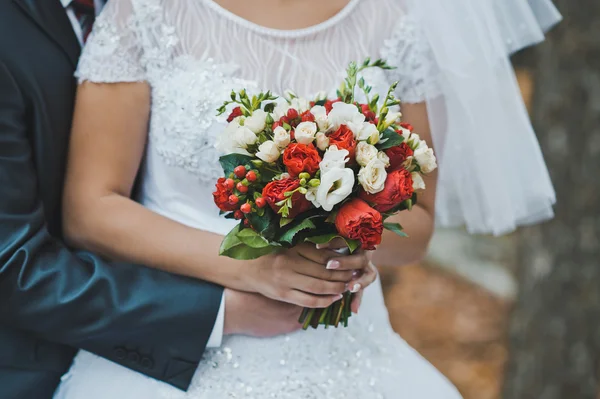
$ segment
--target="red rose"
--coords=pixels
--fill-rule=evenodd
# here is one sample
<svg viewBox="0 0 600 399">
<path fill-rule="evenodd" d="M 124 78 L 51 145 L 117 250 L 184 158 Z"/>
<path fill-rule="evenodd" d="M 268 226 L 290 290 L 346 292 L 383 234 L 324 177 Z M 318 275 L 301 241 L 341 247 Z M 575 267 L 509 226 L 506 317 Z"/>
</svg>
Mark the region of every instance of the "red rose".
<svg viewBox="0 0 600 399">
<path fill-rule="evenodd" d="M 287 198 L 284 194 L 286 192 L 290 192 L 300 187 L 300 181 L 295 178 L 285 178 L 287 179 L 276 180 L 269 183 L 263 188 L 262 196 L 267 202 L 272 209 L 277 213 L 281 207 L 275 204 Z M 304 195 L 297 191 L 291 196 L 292 206 L 289 210 L 288 218 L 292 218 L 308 210 L 312 207 L 312 203 L 306 199 Z"/>
<path fill-rule="evenodd" d="M 339 102 L 342 100 L 338 98 L 339 99 L 333 100 L 329 100 L 325 101 L 324 106 L 326 109 L 326 113 L 329 114 L 329 113 L 332 109 L 334 103 Z"/>
<path fill-rule="evenodd" d="M 318 152 L 312 144 L 306 145 L 298 143 L 290 143 L 283 153 L 283 162 L 286 167 L 288 172 L 292 177 L 297 177 L 301 172 L 306 172 L 312 175 L 319 169 L 319 165 L 321 158 Z"/>
<path fill-rule="evenodd" d="M 303 122 L 313 122 L 315 121 L 315 117 L 314 116 L 310 111 L 311 110 L 308 110 L 306 111 L 300 115 L 302 123 Z"/>
<path fill-rule="evenodd" d="M 408 130 L 412 133 L 413 131 L 413 126 L 411 124 L 405 123 L 400 123 L 400 126 Z"/>
<path fill-rule="evenodd" d="M 235 118 L 243 115 L 241 108 L 241 107 L 237 106 L 239 107 L 234 108 L 227 119 L 227 122 L 232 122 Z"/>
<path fill-rule="evenodd" d="M 232 194 L 232 190 L 228 189 L 225 183 L 226 179 L 223 177 L 219 178 L 216 184 L 216 189 L 213 193 L 214 201 L 219 209 L 226 212 L 236 210 L 238 205 L 233 205 L 229 203 L 229 198 Z"/>
<path fill-rule="evenodd" d="M 390 160 L 390 170 L 395 170 L 401 168 L 403 163 L 407 160 L 407 158 L 414 154 L 413 150 L 403 141 L 399 146 L 395 146 L 388 149 L 384 151 Z"/>
<path fill-rule="evenodd" d="M 371 110 L 368 104 L 361 104 L 361 108 L 362 112 L 365 116 L 366 121 L 371 122 L 373 122 L 376 118 L 376 116 L 374 112 L 372 111 Z"/>
<path fill-rule="evenodd" d="M 377 245 L 381 243 L 383 228 L 383 219 L 380 213 L 371 207 L 365 202 L 359 199 L 353 199 L 342 206 L 336 216 L 335 223 L 338 233 L 344 237 L 360 241 L 362 249 L 369 250 L 375 250 Z"/>
<path fill-rule="evenodd" d="M 386 179 L 385 185 L 383 190 L 376 194 L 370 194 L 362 190 L 359 195 L 360 198 L 372 204 L 375 209 L 381 212 L 386 212 L 406 200 L 411 198 L 413 194 L 413 181 L 410 173 L 405 169 L 400 169 L 389 173 Z"/>
<path fill-rule="evenodd" d="M 353 132 L 345 125 L 341 125 L 338 130 L 328 136 L 329 138 L 329 146 L 336 145 L 338 149 L 345 149 L 349 151 L 349 156 L 351 161 L 354 160 L 356 145 L 356 141 Z"/>
</svg>

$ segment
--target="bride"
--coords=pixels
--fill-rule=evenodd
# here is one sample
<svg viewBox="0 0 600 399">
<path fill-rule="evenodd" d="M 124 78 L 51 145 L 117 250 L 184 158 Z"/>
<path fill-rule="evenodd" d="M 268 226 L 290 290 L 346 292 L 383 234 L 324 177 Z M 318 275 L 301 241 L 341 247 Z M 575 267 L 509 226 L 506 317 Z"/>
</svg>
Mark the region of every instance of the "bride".
<svg viewBox="0 0 600 399">
<path fill-rule="evenodd" d="M 76 245 L 112 257 L 140 263 L 300 305 L 309 301 L 325 307 L 335 296 L 315 297 L 309 287 L 291 287 L 287 295 L 261 287 L 260 279 L 248 277 L 250 264 L 216 257 L 220 237 L 231 229 L 231 221 L 220 218 L 211 196 L 212 187 L 220 172 L 215 140 L 223 125 L 215 111 L 234 89 L 268 89 L 279 94 L 290 88 L 306 98 L 324 89 L 334 91 L 349 61 L 384 57 L 396 70 L 369 72 L 364 78 L 377 90 L 385 90 L 391 81 L 399 81 L 397 89 L 405 119 L 429 142 L 433 142 L 440 159 L 440 171 L 414 209 L 398 218 L 411 238 L 384 237 L 382 245 L 372 255 L 373 263 L 404 264 L 420 259 L 433 231 L 434 203 L 437 224 L 449 226 L 465 225 L 470 232 L 502 234 L 520 225 L 551 218 L 554 193 L 538 145 L 526 115 L 507 54 L 543 39 L 543 31 L 561 18 L 548 0 L 464 0 L 448 3 L 443 0 L 252 0 L 111 0 L 98 20 L 76 72 L 81 84 L 78 95 L 64 204 L 66 236 Z M 207 350 L 186 393 L 81 350 L 54 397 L 58 399 L 133 398 L 174 398 L 213 399 L 236 398 L 374 398 L 443 399 L 461 398 L 456 389 L 391 329 L 379 282 L 365 289 L 359 314 L 352 318 L 349 328 L 296 332 L 273 338 L 262 339 L 236 335 L 225 336 L 221 348 Z M 138 204 L 129 200 L 139 172 Z M 365 288 L 371 281 L 358 275 L 357 280 Z"/>
</svg>

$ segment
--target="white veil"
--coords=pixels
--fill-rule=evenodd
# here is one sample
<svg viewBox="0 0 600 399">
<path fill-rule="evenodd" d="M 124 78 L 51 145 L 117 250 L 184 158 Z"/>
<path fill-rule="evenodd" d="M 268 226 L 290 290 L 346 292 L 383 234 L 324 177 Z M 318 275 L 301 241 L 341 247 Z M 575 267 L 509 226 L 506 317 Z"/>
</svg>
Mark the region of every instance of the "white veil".
<svg viewBox="0 0 600 399">
<path fill-rule="evenodd" d="M 439 80 L 443 96 L 432 92 L 428 99 L 431 128 L 440 163 L 436 218 L 441 226 L 464 226 L 472 233 L 489 233 L 497 235 L 510 232 L 518 226 L 542 221 L 552 217 L 555 194 L 539 145 L 529 120 L 509 58 L 510 53 L 543 40 L 545 31 L 561 20 L 561 16 L 550 0 L 408 0 L 409 12 L 419 20 L 424 34 L 429 43 L 439 70 Z"/>
</svg>

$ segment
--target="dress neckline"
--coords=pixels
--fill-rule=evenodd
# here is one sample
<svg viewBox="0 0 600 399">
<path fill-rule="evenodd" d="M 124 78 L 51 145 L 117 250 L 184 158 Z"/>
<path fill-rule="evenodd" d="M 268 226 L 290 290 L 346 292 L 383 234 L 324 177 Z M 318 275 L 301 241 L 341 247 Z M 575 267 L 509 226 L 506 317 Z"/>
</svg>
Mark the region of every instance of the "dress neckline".
<svg viewBox="0 0 600 399">
<path fill-rule="evenodd" d="M 324 21 L 308 27 L 296 29 L 280 29 L 267 27 L 253 22 L 242 17 L 236 14 L 219 4 L 214 0 L 202 0 L 205 4 L 216 12 L 229 19 L 247 28 L 260 33 L 282 38 L 295 38 L 316 33 L 325 30 L 334 25 L 344 18 L 353 10 L 360 0 L 351 0 L 337 13 Z"/>
</svg>

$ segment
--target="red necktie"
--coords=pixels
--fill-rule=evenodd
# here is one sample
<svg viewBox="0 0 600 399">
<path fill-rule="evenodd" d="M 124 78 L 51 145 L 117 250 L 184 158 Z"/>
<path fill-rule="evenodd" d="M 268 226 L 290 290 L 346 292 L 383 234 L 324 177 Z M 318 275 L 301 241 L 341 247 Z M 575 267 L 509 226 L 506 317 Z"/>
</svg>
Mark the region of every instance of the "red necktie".
<svg viewBox="0 0 600 399">
<path fill-rule="evenodd" d="M 94 0 L 73 0 L 71 3 L 72 8 L 81 26 L 84 44 L 92 30 L 96 15 L 95 9 Z"/>
</svg>

